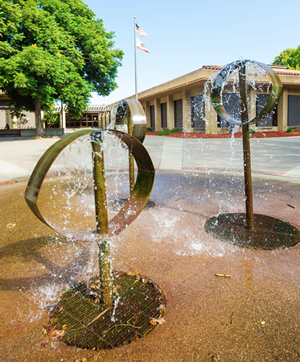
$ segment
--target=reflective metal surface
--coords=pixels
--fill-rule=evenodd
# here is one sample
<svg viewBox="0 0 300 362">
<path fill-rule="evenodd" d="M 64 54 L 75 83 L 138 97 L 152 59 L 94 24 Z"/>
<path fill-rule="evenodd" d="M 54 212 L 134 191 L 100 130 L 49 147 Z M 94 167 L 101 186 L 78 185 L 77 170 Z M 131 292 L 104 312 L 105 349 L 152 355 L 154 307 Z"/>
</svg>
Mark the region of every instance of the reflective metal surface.
<svg viewBox="0 0 300 362">
<path fill-rule="evenodd" d="M 249 60 L 239 60 L 228 64 L 218 73 L 214 81 L 212 86 L 211 97 L 211 101 L 214 108 L 218 115 L 228 122 L 232 124 L 238 125 L 242 125 L 242 123 L 255 124 L 259 122 L 272 111 L 279 99 L 282 93 L 282 85 L 281 81 L 277 75 L 272 68 L 263 63 L 258 62 Z M 224 85 L 225 81 L 232 75 L 234 71 L 239 70 L 247 65 L 252 66 L 258 66 L 264 70 L 270 78 L 272 83 L 271 91 L 267 102 L 263 108 L 257 116 L 245 122 L 240 121 L 233 118 L 228 113 L 225 109 L 223 104 L 221 95 Z"/>
<path fill-rule="evenodd" d="M 146 204 L 150 196 L 154 182 L 155 170 L 150 157 L 144 146 L 134 137 L 126 133 L 116 130 L 110 130 L 104 131 L 115 135 L 129 147 L 136 162 L 138 169 L 137 177 L 134 188 L 127 202 L 117 215 L 109 221 L 108 228 L 108 233 L 104 236 L 89 232 L 70 232 L 55 228 L 48 223 L 41 214 L 37 204 L 39 193 L 45 177 L 52 164 L 62 150 L 77 138 L 86 134 L 100 131 L 88 130 L 80 130 L 64 137 L 58 141 L 46 151 L 37 164 L 29 180 L 25 194 L 25 199 L 32 212 L 45 224 L 57 232 L 67 237 L 78 240 L 87 241 L 94 239 L 98 241 L 105 239 L 118 234 L 130 224 L 140 213 Z"/>
<path fill-rule="evenodd" d="M 141 142 L 143 142 L 146 134 L 147 122 L 145 114 L 143 108 L 141 104 L 138 100 L 126 99 L 121 101 L 120 101 L 113 111 L 111 116 L 112 122 L 112 128 L 126 132 L 132 135 L 136 138 Z"/>
</svg>

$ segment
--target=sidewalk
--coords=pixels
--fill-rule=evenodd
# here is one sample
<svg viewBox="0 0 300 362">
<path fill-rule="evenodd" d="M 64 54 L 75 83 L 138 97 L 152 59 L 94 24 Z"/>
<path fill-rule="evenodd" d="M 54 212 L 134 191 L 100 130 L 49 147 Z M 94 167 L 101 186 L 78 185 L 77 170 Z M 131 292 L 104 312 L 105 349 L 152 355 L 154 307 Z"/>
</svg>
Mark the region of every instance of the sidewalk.
<svg viewBox="0 0 300 362">
<path fill-rule="evenodd" d="M 243 174 L 242 147 L 241 139 L 189 139 L 155 136 L 146 136 L 144 144 L 152 159 L 157 171 L 207 172 L 224 173 L 230 174 L 237 173 Z M 251 139 L 252 172 L 253 176 L 277 178 L 281 180 L 300 182 L 300 137 Z M 18 139 L 8 138 L 0 140 L 0 185 L 10 183 L 28 180 L 33 169 L 41 156 L 52 144 L 56 142 L 58 138 L 36 139 Z"/>
</svg>

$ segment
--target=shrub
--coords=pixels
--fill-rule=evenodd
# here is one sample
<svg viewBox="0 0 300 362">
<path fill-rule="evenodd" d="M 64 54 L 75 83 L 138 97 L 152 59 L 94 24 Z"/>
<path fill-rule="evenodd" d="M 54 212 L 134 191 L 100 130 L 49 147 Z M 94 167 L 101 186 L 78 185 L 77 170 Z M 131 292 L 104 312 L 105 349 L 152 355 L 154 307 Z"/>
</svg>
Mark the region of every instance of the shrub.
<svg viewBox="0 0 300 362">
<path fill-rule="evenodd" d="M 172 133 L 170 130 L 166 129 L 165 130 L 159 131 L 157 134 L 161 136 L 168 135 Z"/>
<path fill-rule="evenodd" d="M 177 133 L 182 132 L 182 129 L 176 127 L 172 129 L 169 131 L 172 133 Z"/>
<path fill-rule="evenodd" d="M 249 134 L 255 134 L 255 130 L 254 129 L 250 129 L 249 132 Z"/>
<path fill-rule="evenodd" d="M 289 128 L 287 128 L 287 132 L 289 133 L 293 132 L 293 129 Z"/>
<path fill-rule="evenodd" d="M 59 113 L 55 113 L 50 111 L 46 111 L 44 115 L 43 121 L 46 125 L 47 128 L 54 128 L 58 126 L 59 126 L 59 122 L 60 118 Z"/>
<path fill-rule="evenodd" d="M 146 130 L 146 132 L 152 132 L 154 130 L 150 127 L 147 127 Z"/>
</svg>

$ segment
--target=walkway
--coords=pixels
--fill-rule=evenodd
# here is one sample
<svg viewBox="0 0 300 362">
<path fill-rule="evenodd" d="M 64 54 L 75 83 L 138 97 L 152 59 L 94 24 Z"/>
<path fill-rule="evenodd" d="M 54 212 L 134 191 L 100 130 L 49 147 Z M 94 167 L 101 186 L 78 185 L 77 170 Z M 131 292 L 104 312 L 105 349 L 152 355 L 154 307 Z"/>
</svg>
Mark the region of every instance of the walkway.
<svg viewBox="0 0 300 362">
<path fill-rule="evenodd" d="M 243 167 L 241 139 L 184 139 L 155 136 L 147 136 L 144 143 L 152 158 L 156 170 L 173 171 L 187 171 L 225 173 L 242 173 Z M 267 176 L 271 178 L 275 177 L 284 180 L 300 182 L 300 137 L 251 139 L 252 169 L 253 175 Z M 40 157 L 57 139 L 53 138 L 45 139 L 25 139 L 4 138 L 0 140 L 0 184 L 27 180 Z"/>
</svg>

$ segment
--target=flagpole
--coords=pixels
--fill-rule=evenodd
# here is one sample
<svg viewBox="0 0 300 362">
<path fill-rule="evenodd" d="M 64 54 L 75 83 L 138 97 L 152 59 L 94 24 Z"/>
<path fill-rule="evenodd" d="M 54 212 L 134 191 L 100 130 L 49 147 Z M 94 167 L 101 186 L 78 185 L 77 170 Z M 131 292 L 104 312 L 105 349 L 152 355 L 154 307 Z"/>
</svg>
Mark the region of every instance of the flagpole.
<svg viewBox="0 0 300 362">
<path fill-rule="evenodd" d="M 135 52 L 134 50 L 135 62 L 135 92 L 136 100 L 138 100 L 138 96 L 137 79 L 137 54 L 136 37 L 136 16 L 134 16 L 134 44 Z"/>
</svg>

